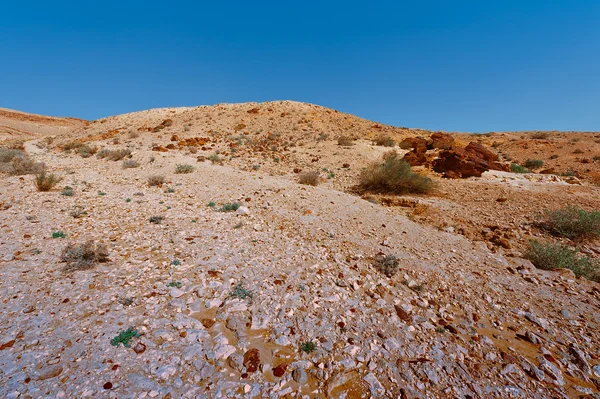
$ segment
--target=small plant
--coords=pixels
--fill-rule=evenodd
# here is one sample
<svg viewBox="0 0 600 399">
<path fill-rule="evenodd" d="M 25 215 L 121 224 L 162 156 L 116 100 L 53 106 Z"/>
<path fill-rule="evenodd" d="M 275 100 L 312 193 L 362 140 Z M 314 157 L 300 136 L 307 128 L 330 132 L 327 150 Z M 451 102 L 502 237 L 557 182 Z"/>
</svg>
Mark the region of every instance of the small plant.
<svg viewBox="0 0 600 399">
<path fill-rule="evenodd" d="M 165 177 L 161 175 L 152 175 L 148 177 L 148 185 L 152 187 L 153 186 L 158 186 L 158 187 L 162 186 L 165 182 Z"/>
<path fill-rule="evenodd" d="M 391 277 L 397 273 L 399 268 L 399 261 L 397 257 L 393 255 L 380 255 L 375 258 L 373 265 L 378 271 L 382 273 L 388 277 Z"/>
<path fill-rule="evenodd" d="M 306 341 L 300 344 L 300 351 L 305 353 L 308 354 L 309 354 L 315 350 L 316 350 L 316 344 L 312 341 Z"/>
<path fill-rule="evenodd" d="M 237 209 L 241 206 L 239 203 L 235 202 L 233 203 L 229 203 L 222 205 L 222 207 L 218 210 L 221 212 L 230 212 L 237 211 Z"/>
<path fill-rule="evenodd" d="M 69 186 L 66 186 L 62 189 L 61 194 L 61 195 L 66 196 L 73 196 L 74 194 L 73 188 Z"/>
<path fill-rule="evenodd" d="M 127 149 L 119 149 L 115 150 L 103 149 L 97 153 L 97 157 L 101 159 L 106 159 L 114 161 L 119 161 L 131 155 L 131 150 Z"/>
<path fill-rule="evenodd" d="M 182 284 L 181 282 L 177 281 L 172 281 L 167 284 L 168 288 L 169 287 L 181 288 Z"/>
<path fill-rule="evenodd" d="M 108 255 L 108 250 L 104 244 L 96 244 L 92 239 L 82 244 L 77 245 L 71 244 L 64 248 L 61 255 L 61 260 L 67 263 L 66 270 L 87 270 L 99 263 L 107 262 L 109 260 Z"/>
<path fill-rule="evenodd" d="M 562 209 L 551 211 L 546 211 L 544 215 L 544 219 L 540 224 L 540 226 L 555 235 L 572 239 L 595 238 L 600 236 L 600 211 L 587 211 L 577 206 L 568 206 Z"/>
<path fill-rule="evenodd" d="M 427 177 L 421 175 L 412 171 L 410 165 L 400 157 L 396 151 L 390 151 L 383 155 L 383 163 L 374 163 L 362 171 L 359 177 L 359 188 L 366 191 L 374 192 L 400 194 L 407 193 L 427 193 L 433 190 L 434 186 L 433 181 Z"/>
<path fill-rule="evenodd" d="M 558 159 L 560 157 L 556 154 L 554 154 L 550 156 L 549 159 L 552 160 Z"/>
<path fill-rule="evenodd" d="M 51 190 L 63 179 L 54 174 L 48 174 L 44 171 L 40 172 L 42 173 L 37 174 L 34 180 L 34 184 L 38 191 L 42 192 L 46 192 Z"/>
<path fill-rule="evenodd" d="M 139 137 L 141 135 L 138 132 L 134 131 L 130 131 L 128 135 L 129 140 L 130 139 L 134 139 Z"/>
<path fill-rule="evenodd" d="M 208 207 L 214 208 L 216 205 L 217 204 L 213 201 L 211 201 L 208 203 Z"/>
<path fill-rule="evenodd" d="M 133 200 L 130 198 L 126 198 L 125 202 L 129 203 L 130 202 Z"/>
<path fill-rule="evenodd" d="M 122 331 L 116 336 L 110 340 L 110 345 L 118 347 L 121 343 L 125 347 L 130 348 L 130 341 L 134 338 L 141 336 L 132 326 L 126 330 Z"/>
<path fill-rule="evenodd" d="M 134 168 L 138 168 L 140 165 L 141 164 L 137 161 L 133 159 L 128 159 L 123 161 L 122 166 L 123 169 Z"/>
<path fill-rule="evenodd" d="M 541 243 L 537 241 L 530 241 L 526 257 L 538 268 L 546 270 L 565 268 L 572 270 L 576 276 L 583 276 L 593 281 L 600 282 L 600 264 L 584 255 L 580 253 L 578 249 L 559 244 L 547 243 Z"/>
<path fill-rule="evenodd" d="M 394 139 L 391 136 L 383 134 L 379 134 L 374 140 L 374 143 L 379 146 L 392 147 L 394 147 L 396 143 Z"/>
<path fill-rule="evenodd" d="M 52 237 L 53 239 L 60 238 L 65 238 L 66 236 L 64 232 L 60 231 L 57 231 L 52 233 Z"/>
<path fill-rule="evenodd" d="M 240 222 L 233 226 L 234 229 L 238 229 L 242 227 L 243 227 L 244 223 L 243 225 L 243 222 Z"/>
<path fill-rule="evenodd" d="M 577 149 L 573 151 L 573 154 L 583 154 L 584 152 L 584 151 L 580 149 Z"/>
<path fill-rule="evenodd" d="M 212 164 L 215 164 L 222 165 L 224 161 L 223 160 L 218 154 L 212 154 L 208 156 L 208 160 L 210 160 Z"/>
<path fill-rule="evenodd" d="M 249 298 L 251 301 L 254 295 L 249 291 L 244 288 L 241 283 L 235 286 L 230 295 L 230 297 L 238 298 L 243 300 Z"/>
<path fill-rule="evenodd" d="M 515 163 L 511 163 L 510 167 L 510 171 L 514 173 L 522 173 L 520 174 L 530 173 L 530 171 L 526 168 L 525 167 Z"/>
<path fill-rule="evenodd" d="M 171 263 L 171 265 L 177 266 L 181 265 L 181 261 L 177 259 L 174 259 Z"/>
<path fill-rule="evenodd" d="M 348 147 L 346 146 L 351 146 L 354 144 L 354 140 L 352 137 L 344 135 L 340 136 L 339 136 L 337 140 L 338 141 L 338 145 Z"/>
<path fill-rule="evenodd" d="M 87 215 L 87 212 L 82 206 L 76 205 L 72 211 L 70 213 L 71 216 L 76 219 L 80 218 L 85 215 Z"/>
<path fill-rule="evenodd" d="M 18 154 L 22 154 L 16 156 L 11 159 L 10 163 L 7 163 L 5 167 L 0 168 L 0 170 L 5 171 L 13 175 L 39 174 L 45 172 L 45 164 L 36 162 L 30 158 L 23 152 L 19 152 Z"/>
<path fill-rule="evenodd" d="M 566 177 L 575 177 L 577 176 L 577 172 L 571 169 L 569 169 L 567 170 L 561 174 L 561 176 Z"/>
<path fill-rule="evenodd" d="M 523 166 L 530 169 L 536 169 L 541 168 L 544 164 L 543 160 L 535 159 L 528 159 L 524 162 Z"/>
<path fill-rule="evenodd" d="M 172 188 L 168 188 L 163 192 L 170 194 L 168 193 L 173 193 L 176 191 Z"/>
<path fill-rule="evenodd" d="M 306 185 L 317 186 L 320 182 L 320 175 L 318 171 L 308 171 L 306 172 L 302 172 L 298 177 L 298 183 Z"/>
<path fill-rule="evenodd" d="M 335 173 L 331 172 L 327 175 L 327 179 L 331 179 L 335 177 Z"/>
<path fill-rule="evenodd" d="M 258 171 L 260 169 L 261 165 L 256 164 L 252 166 L 252 168 L 254 171 Z"/>
<path fill-rule="evenodd" d="M 177 164 L 176 167 L 175 173 L 178 174 L 187 174 L 193 172 L 195 168 L 194 167 L 194 166 L 187 164 Z"/>
<path fill-rule="evenodd" d="M 149 218 L 149 222 L 155 224 L 161 224 L 161 223 L 164 219 L 164 217 L 162 216 L 153 216 Z"/>
</svg>

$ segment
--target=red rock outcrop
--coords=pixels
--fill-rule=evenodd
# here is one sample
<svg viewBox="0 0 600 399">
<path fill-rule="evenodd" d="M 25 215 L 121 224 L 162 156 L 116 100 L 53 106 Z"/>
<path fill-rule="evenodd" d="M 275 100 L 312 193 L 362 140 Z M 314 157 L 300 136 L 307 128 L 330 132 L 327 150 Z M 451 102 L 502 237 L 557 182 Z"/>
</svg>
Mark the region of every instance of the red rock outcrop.
<svg viewBox="0 0 600 399">
<path fill-rule="evenodd" d="M 484 172 L 490 170 L 495 170 L 508 171 L 508 166 L 498 162 L 498 156 L 482 145 L 472 141 L 468 146 L 464 148 L 455 146 L 441 152 L 438 159 L 433 162 L 433 170 L 439 173 L 443 173 L 443 176 L 449 178 L 456 178 L 479 177 Z"/>
</svg>

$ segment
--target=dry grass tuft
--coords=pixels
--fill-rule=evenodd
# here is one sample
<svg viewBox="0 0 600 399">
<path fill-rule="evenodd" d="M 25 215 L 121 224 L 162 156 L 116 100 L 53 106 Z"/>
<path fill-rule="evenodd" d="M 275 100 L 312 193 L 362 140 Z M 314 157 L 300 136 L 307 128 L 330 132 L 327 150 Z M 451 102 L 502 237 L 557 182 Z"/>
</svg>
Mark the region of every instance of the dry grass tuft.
<svg viewBox="0 0 600 399">
<path fill-rule="evenodd" d="M 320 183 L 320 175 L 318 171 L 308 171 L 300 174 L 298 178 L 298 182 L 301 184 L 316 186 Z"/>
<path fill-rule="evenodd" d="M 62 250 L 61 260 L 67 263 L 65 270 L 67 271 L 84 270 L 92 269 L 97 263 L 107 262 L 109 260 L 107 247 L 103 244 L 97 244 L 92 240 L 90 240 L 78 245 L 74 244 L 70 244 Z"/>
<path fill-rule="evenodd" d="M 150 186 L 154 186 L 161 187 L 165 182 L 165 176 L 161 175 L 152 175 L 148 177 L 148 185 Z"/>
<path fill-rule="evenodd" d="M 351 146 L 354 144 L 354 140 L 352 137 L 343 135 L 338 137 L 338 145 L 343 146 Z"/>
<path fill-rule="evenodd" d="M 40 172 L 42 173 L 37 174 L 34 180 L 34 184 L 37 190 L 41 192 L 46 192 L 51 190 L 63 179 L 55 174 L 48 174 L 44 171 Z"/>
<path fill-rule="evenodd" d="M 412 171 L 410 165 L 400 157 L 396 151 L 390 151 L 383 155 L 383 163 L 373 163 L 361 172 L 359 179 L 359 188 L 365 191 L 380 193 L 391 193 L 395 194 L 414 193 L 427 193 L 432 191 L 434 187 L 433 181 L 429 178 L 421 175 Z"/>
</svg>

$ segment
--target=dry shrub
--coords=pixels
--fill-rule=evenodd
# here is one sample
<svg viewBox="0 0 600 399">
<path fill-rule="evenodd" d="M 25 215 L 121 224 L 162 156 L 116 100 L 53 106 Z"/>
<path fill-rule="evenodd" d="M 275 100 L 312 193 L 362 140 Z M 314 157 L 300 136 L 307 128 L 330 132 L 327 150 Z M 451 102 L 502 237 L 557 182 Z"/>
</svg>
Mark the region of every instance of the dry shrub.
<svg viewBox="0 0 600 399">
<path fill-rule="evenodd" d="M 298 182 L 301 184 L 316 186 L 320 183 L 320 175 L 318 171 L 308 171 L 300 174 L 298 178 Z"/>
<path fill-rule="evenodd" d="M 136 168 L 140 166 L 140 164 L 138 161 L 131 159 L 127 159 L 129 160 L 124 160 L 122 165 L 123 169 L 132 168 Z"/>
<path fill-rule="evenodd" d="M 359 179 L 359 186 L 362 190 L 379 193 L 391 193 L 395 194 L 414 193 L 427 193 L 431 191 L 434 185 L 431 179 L 421 175 L 412 171 L 410 165 L 400 157 L 396 151 L 391 151 L 383 154 L 383 163 L 373 163 L 361 172 Z"/>
<path fill-rule="evenodd" d="M 65 271 L 84 270 L 90 269 L 98 263 L 106 262 L 109 260 L 107 247 L 103 244 L 96 243 L 92 240 L 90 240 L 78 245 L 74 244 L 70 244 L 62 250 L 61 260 L 67 263 Z"/>
<path fill-rule="evenodd" d="M 151 186 L 158 186 L 158 187 L 162 186 L 165 182 L 165 176 L 161 175 L 152 175 L 148 177 L 148 185 Z"/>
<path fill-rule="evenodd" d="M 557 210 L 546 211 L 544 215 L 544 219 L 540 224 L 540 226 L 555 235 L 575 240 L 580 240 L 586 238 L 595 238 L 600 236 L 600 211 L 588 211 L 577 206 L 568 206 Z"/>
<path fill-rule="evenodd" d="M 16 175 L 35 174 L 40 173 L 45 170 L 45 165 L 34 161 L 23 151 L 19 149 L 4 148 L 0 148 L 0 172 L 11 173 L 9 174 Z"/>
<path fill-rule="evenodd" d="M 380 134 L 374 139 L 374 143 L 379 146 L 392 147 L 394 147 L 396 143 L 394 139 L 390 136 L 385 134 Z"/>
<path fill-rule="evenodd" d="M 549 137 L 549 134 L 546 132 L 535 132 L 531 134 L 531 138 L 534 139 L 545 139 Z"/>
<path fill-rule="evenodd" d="M 109 160 L 116 161 L 122 160 L 126 157 L 131 155 L 131 150 L 127 149 L 120 149 L 114 150 L 102 149 L 102 150 L 98 152 L 97 157 L 102 159 L 105 158 Z"/>
<path fill-rule="evenodd" d="M 396 274 L 399 268 L 399 260 L 393 255 L 379 255 L 374 259 L 373 266 L 379 271 L 388 277 L 391 277 Z"/>
<path fill-rule="evenodd" d="M 338 145 L 343 146 L 351 146 L 354 144 L 354 140 L 352 137 L 343 135 L 338 137 Z"/>
<path fill-rule="evenodd" d="M 48 174 L 44 171 L 40 172 L 42 173 L 38 173 L 34 179 L 34 184 L 38 191 L 42 192 L 46 192 L 51 190 L 63 179 L 54 174 Z"/>
<path fill-rule="evenodd" d="M 175 173 L 178 174 L 186 174 L 191 173 L 195 170 L 194 166 L 187 164 L 177 164 L 176 166 Z"/>
<path fill-rule="evenodd" d="M 589 173 L 589 178 L 593 185 L 600 186 L 600 172 L 593 172 Z"/>
</svg>

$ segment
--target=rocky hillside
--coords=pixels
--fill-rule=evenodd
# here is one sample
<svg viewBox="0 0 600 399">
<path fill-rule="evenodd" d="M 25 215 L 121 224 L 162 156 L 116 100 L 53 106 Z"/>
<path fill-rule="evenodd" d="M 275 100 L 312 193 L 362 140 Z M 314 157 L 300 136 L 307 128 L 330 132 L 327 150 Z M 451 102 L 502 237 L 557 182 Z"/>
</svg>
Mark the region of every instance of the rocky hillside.
<svg viewBox="0 0 600 399">
<path fill-rule="evenodd" d="M 0 108 L 0 143 L 5 142 L 10 142 L 12 143 L 24 140 L 28 140 L 42 136 L 47 136 L 61 134 L 65 134 L 75 129 L 85 126 L 87 122 L 76 118 L 63 118 L 38 115 Z"/>
<path fill-rule="evenodd" d="M 545 210 L 570 204 L 600 210 L 600 189 L 583 177 L 498 170 L 483 172 L 480 177 L 445 179 L 426 164 L 413 168 L 432 179 L 436 189 L 427 194 L 393 195 L 356 189 L 362 171 L 393 148 L 402 156 L 410 151 L 394 145 L 410 137 L 429 138 L 433 132 L 387 126 L 318 106 L 292 102 L 270 102 L 142 111 L 98 120 L 56 136 L 53 142 L 34 138 L 23 143 L 26 154 L 2 153 L 44 163 L 47 171 L 63 179 L 49 191 L 37 191 L 30 175 L 0 174 L 0 278 L 5 282 L 0 299 L 0 396 L 12 398 L 64 397 L 173 398 L 497 398 L 600 397 L 600 286 L 568 269 L 540 270 L 524 257 L 530 239 L 578 246 L 591 260 L 600 254 L 598 238 L 558 238 L 537 223 Z M 546 160 L 549 152 L 525 153 L 515 143 L 525 140 L 507 133 L 488 136 L 452 135 L 458 146 L 492 151 L 502 164 L 536 155 Z M 596 168 L 594 135 L 581 135 L 580 143 L 589 143 L 588 168 Z M 298 183 L 303 172 L 318 172 L 315 186 Z M 424 155 L 434 160 L 445 149 L 429 147 Z M 568 144 L 553 138 L 558 151 Z"/>
</svg>

